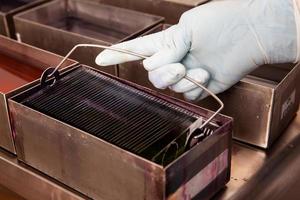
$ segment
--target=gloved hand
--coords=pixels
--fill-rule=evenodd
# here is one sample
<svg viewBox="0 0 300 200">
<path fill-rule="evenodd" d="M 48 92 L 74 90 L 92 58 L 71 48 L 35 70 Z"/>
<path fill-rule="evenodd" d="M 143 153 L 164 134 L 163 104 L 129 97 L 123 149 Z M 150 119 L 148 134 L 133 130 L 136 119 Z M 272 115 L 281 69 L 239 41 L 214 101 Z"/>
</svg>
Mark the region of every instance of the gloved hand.
<svg viewBox="0 0 300 200">
<path fill-rule="evenodd" d="M 299 43 L 297 29 L 299 26 L 299 12 L 293 0 L 227 0 L 221 1 L 211 2 L 193 9 L 183 14 L 178 24 L 164 31 L 115 45 L 113 46 L 128 50 L 151 57 L 143 61 L 144 66 L 149 73 L 149 78 L 155 87 L 163 89 L 169 87 L 176 92 L 183 93 L 187 99 L 194 100 L 207 96 L 195 85 L 183 78 L 186 75 L 197 80 L 200 83 L 205 85 L 215 93 L 220 93 L 227 89 L 236 83 L 242 78 L 257 67 L 263 64 L 294 62 L 299 61 Z M 105 50 L 96 57 L 96 64 L 104 66 L 126 62 L 141 59 L 137 57 L 116 52 L 109 50 Z"/>
</svg>

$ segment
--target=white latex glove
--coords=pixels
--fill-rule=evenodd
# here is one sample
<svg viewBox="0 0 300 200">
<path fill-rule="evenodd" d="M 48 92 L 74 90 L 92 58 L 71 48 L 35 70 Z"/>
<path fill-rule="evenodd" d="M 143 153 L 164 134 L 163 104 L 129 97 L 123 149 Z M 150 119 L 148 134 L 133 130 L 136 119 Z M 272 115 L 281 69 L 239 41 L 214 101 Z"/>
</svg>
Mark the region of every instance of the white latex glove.
<svg viewBox="0 0 300 200">
<path fill-rule="evenodd" d="M 206 97 L 197 86 L 182 78 L 186 75 L 195 79 L 206 86 L 215 93 L 220 93 L 227 89 L 236 83 L 246 75 L 257 67 L 263 64 L 294 62 L 299 61 L 299 46 L 298 42 L 299 12 L 296 6 L 296 2 L 292 0 L 227 0 L 221 1 L 211 2 L 193 9 L 183 14 L 178 24 L 164 31 L 130 41 L 115 45 L 114 46 L 120 48 L 125 49 L 151 57 L 143 61 L 144 67 L 149 73 L 149 79 L 156 87 L 161 89 L 169 87 L 176 92 L 184 93 L 185 97 L 190 100 Z M 96 57 L 96 63 L 103 66 L 127 62 L 140 59 L 136 57 L 108 50 L 105 50 Z"/>
</svg>

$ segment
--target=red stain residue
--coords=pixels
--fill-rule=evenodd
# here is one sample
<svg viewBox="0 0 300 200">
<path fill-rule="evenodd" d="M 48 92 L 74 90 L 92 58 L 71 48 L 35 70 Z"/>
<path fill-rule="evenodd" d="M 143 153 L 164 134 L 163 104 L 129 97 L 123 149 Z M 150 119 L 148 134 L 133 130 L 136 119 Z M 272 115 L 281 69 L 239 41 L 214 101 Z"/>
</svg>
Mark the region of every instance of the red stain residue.
<svg viewBox="0 0 300 200">
<path fill-rule="evenodd" d="M 24 63 L 16 60 L 10 57 L 0 54 L 0 92 L 5 93 L 7 93 L 15 89 L 35 80 L 39 78 L 42 73 L 42 69 L 41 69 L 27 65 Z"/>
<path fill-rule="evenodd" d="M 229 151 L 227 148 L 225 151 L 218 156 L 191 179 L 186 183 L 181 186 L 178 190 L 168 197 L 168 200 L 190 200 L 194 198 L 195 196 L 201 192 L 219 176 L 223 171 L 228 169 L 228 161 Z"/>
</svg>

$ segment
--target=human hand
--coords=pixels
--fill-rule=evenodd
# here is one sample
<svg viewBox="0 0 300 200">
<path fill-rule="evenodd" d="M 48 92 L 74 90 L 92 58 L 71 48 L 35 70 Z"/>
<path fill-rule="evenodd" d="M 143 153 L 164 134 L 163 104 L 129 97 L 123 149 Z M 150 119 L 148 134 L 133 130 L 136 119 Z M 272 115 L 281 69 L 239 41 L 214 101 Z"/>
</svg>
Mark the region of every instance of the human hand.
<svg viewBox="0 0 300 200">
<path fill-rule="evenodd" d="M 297 26 L 299 27 L 299 12 L 293 0 L 226 0 L 222 1 L 211 2 L 193 9 L 185 13 L 181 18 L 179 23 L 164 31 L 115 45 L 114 47 L 124 49 L 151 57 L 143 61 L 144 67 L 149 73 L 149 79 L 155 87 L 162 89 L 167 87 L 176 92 L 183 93 L 186 98 L 190 100 L 197 100 L 206 96 L 201 89 L 194 84 L 183 78 L 186 75 L 205 85 L 214 93 L 219 93 L 229 88 L 258 66 L 265 64 L 295 62 L 299 60 L 298 39 Z M 96 57 L 96 63 L 103 66 L 122 63 L 140 59 L 139 57 L 129 55 L 109 50 L 105 50 Z"/>
</svg>

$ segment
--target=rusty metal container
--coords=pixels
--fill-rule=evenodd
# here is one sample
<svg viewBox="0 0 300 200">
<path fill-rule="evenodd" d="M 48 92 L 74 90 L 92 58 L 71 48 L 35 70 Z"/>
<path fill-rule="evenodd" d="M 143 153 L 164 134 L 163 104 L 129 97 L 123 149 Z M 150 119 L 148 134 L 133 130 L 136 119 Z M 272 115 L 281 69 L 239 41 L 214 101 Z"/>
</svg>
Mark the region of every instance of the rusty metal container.
<svg viewBox="0 0 300 200">
<path fill-rule="evenodd" d="M 138 0 L 97 0 L 100 2 L 111 5 L 125 8 L 140 11 L 142 12 L 154 14 L 165 17 L 167 23 L 174 24 L 178 23 L 180 16 L 186 11 L 204 3 L 208 1 L 209 0 L 148 0 L 144 1 Z"/>
<path fill-rule="evenodd" d="M 92 198 L 109 200 L 120 199 L 126 200 L 165 199 L 206 199 L 210 197 L 223 187 L 230 180 L 232 119 L 221 115 L 217 116 L 210 125 L 215 130 L 212 134 L 200 141 L 194 146 L 171 159 L 166 163 L 150 159 L 144 156 L 122 148 L 117 144 L 113 144 L 91 132 L 76 128 L 80 124 L 88 123 L 93 126 L 104 127 L 96 123 L 90 123 L 89 119 L 93 120 L 104 114 L 117 119 L 122 119 L 121 112 L 135 112 L 139 107 L 122 106 L 119 112 L 120 102 L 130 94 L 137 94 L 136 98 L 129 98 L 129 101 L 134 101 L 140 97 L 148 97 L 152 101 L 164 103 L 160 105 L 170 105 L 174 108 L 203 117 L 207 119 L 212 112 L 176 99 L 166 96 L 124 80 L 83 65 L 79 65 L 73 69 L 60 75 L 61 82 L 57 81 L 58 85 L 44 88 L 38 83 L 29 89 L 21 91 L 9 100 L 9 106 L 13 124 L 13 129 L 16 136 L 18 159 L 27 164 Z M 97 99 L 89 101 L 85 98 L 78 101 L 91 108 L 97 108 L 97 112 L 91 111 L 85 118 L 78 121 L 74 125 L 70 125 L 72 118 L 80 116 L 69 113 L 70 110 L 58 109 L 62 106 L 66 109 L 65 100 L 58 104 L 55 99 L 60 100 L 66 96 L 64 91 L 61 96 L 51 96 L 56 89 L 64 89 L 64 84 L 78 89 L 85 91 L 86 84 L 96 84 L 96 82 L 89 82 L 84 85 L 71 81 L 67 82 L 74 72 L 79 77 L 86 75 L 87 71 L 97 77 L 112 83 L 105 88 L 99 86 L 98 91 L 94 88 L 87 89 L 89 93 L 86 97 L 97 95 Z M 48 115 L 41 111 L 41 107 L 34 107 L 33 104 L 48 108 L 46 100 L 42 105 L 28 102 L 38 102 L 45 97 L 50 100 L 50 106 L 62 114 L 56 114 L 48 110 Z M 155 123 L 147 128 L 138 130 L 136 138 L 151 130 L 155 132 Z M 108 136 L 114 133 L 123 134 L 124 130 L 114 131 L 118 125 L 104 128 L 112 130 Z M 94 100 L 100 99 L 108 99 L 110 103 L 102 104 L 95 104 Z M 69 107 L 75 112 L 85 112 L 86 109 L 80 109 L 81 105 L 75 109 Z M 131 93 L 125 93 L 120 90 L 115 90 L 116 85 L 123 88 Z M 115 98 L 108 98 L 104 95 L 116 92 Z M 69 123 L 58 119 L 64 116 L 70 119 Z M 167 111 L 169 107 L 157 111 L 158 114 Z M 107 110 L 104 105 L 112 105 L 112 110 Z M 75 94 L 65 91 L 73 96 L 72 101 L 77 98 Z M 142 124 L 143 119 L 138 116 L 137 120 Z M 151 108 L 146 105 L 144 112 Z M 133 119 L 131 114 L 126 120 Z M 81 78 L 73 77 L 75 81 Z M 98 123 L 104 123 L 105 118 Z M 136 112 L 139 116 L 144 113 Z M 153 102 L 148 106 L 157 104 Z M 127 139 L 122 138 L 121 142 Z M 116 110 L 120 115 L 116 115 Z"/>
<path fill-rule="evenodd" d="M 0 35 L 0 105 L 0 147 L 1 147 L 13 153 L 16 153 L 14 143 L 14 135 L 12 134 L 8 110 L 7 103 L 7 99 L 15 94 L 19 92 L 21 87 L 24 89 L 30 87 L 33 82 L 38 79 L 44 70 L 49 67 L 57 64 L 61 59 L 61 57 L 43 50 L 32 47 L 28 45 L 18 43 L 15 41 Z M 76 62 L 72 61 L 68 61 L 66 65 L 70 65 Z"/>
<path fill-rule="evenodd" d="M 97 2 L 82 0 L 56 0 L 22 13 L 14 17 L 14 20 L 18 37 L 21 41 L 64 56 L 74 45 L 81 43 L 87 43 L 109 45 L 127 40 L 135 37 L 163 21 L 162 17 L 142 13 L 135 11 L 125 9 L 102 4 Z M 76 51 L 72 58 L 76 58 L 81 63 L 95 67 L 111 74 L 117 75 L 117 70 L 116 66 L 108 67 L 100 67 L 96 65 L 93 59 L 100 51 L 97 49 L 84 49 Z"/>
<path fill-rule="evenodd" d="M 299 106 L 299 99 L 300 89 L 299 85 L 300 69 L 299 65 L 289 64 L 283 64 L 281 65 L 266 65 L 259 68 L 250 75 L 243 79 L 237 84 L 227 91 L 219 95 L 225 104 L 225 107 L 223 113 L 234 118 L 235 119 L 234 130 L 234 139 L 263 148 L 269 148 L 272 144 L 284 131 L 296 114 Z M 212 105 L 210 97 L 199 104 L 200 105 L 212 109 L 217 105 Z"/>
<path fill-rule="evenodd" d="M 50 0 L 1 0 L 0 5 L 0 34 L 6 36 L 13 38 L 15 38 L 15 32 L 13 20 L 13 16 L 25 10 L 29 9 L 33 7 L 41 4 Z"/>
</svg>

